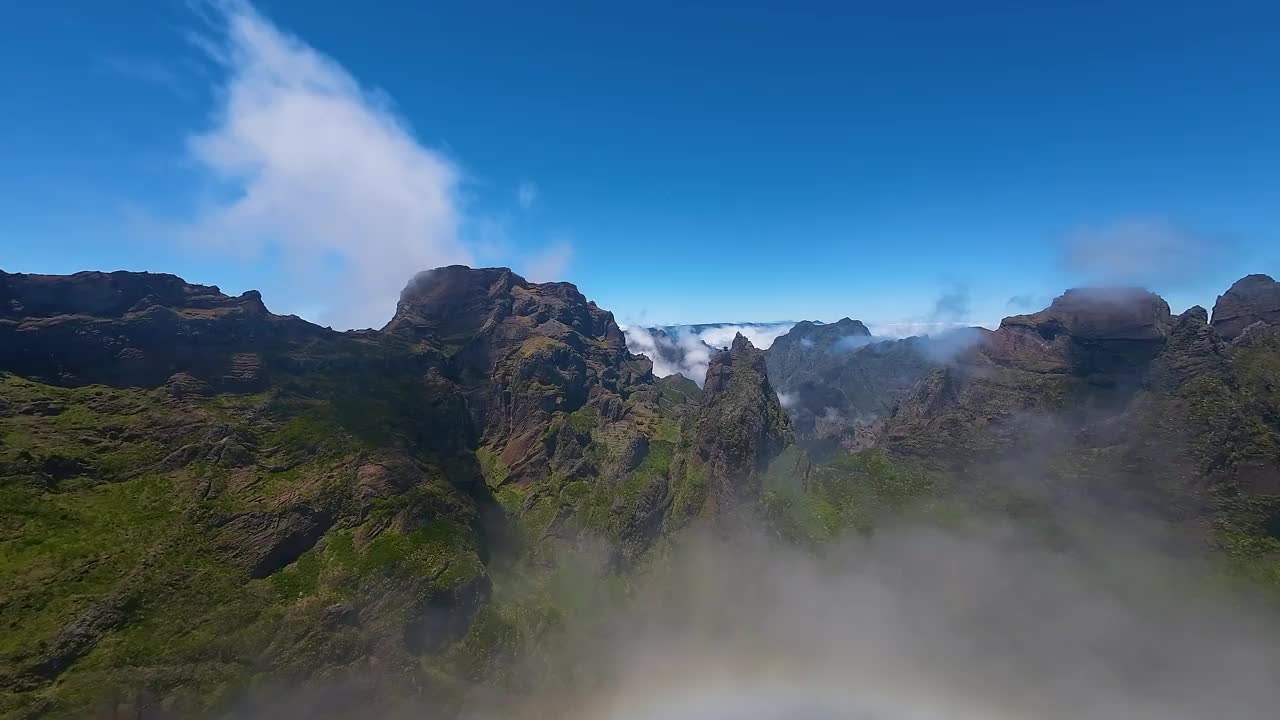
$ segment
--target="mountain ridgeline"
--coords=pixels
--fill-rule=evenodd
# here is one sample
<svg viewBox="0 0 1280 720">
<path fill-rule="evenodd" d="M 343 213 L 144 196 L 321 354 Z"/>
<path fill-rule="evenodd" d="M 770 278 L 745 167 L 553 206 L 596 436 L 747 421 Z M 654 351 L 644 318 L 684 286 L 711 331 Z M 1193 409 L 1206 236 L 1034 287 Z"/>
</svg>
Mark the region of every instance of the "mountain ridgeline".
<svg viewBox="0 0 1280 720">
<path fill-rule="evenodd" d="M 815 552 L 846 533 L 871 534 L 886 523 L 1011 515 L 1045 517 L 1061 506 L 1118 508 L 1160 519 L 1236 575 L 1280 589 L 1280 285 L 1265 275 L 1246 276 L 1220 297 L 1211 316 L 1198 306 L 1175 317 L 1161 298 L 1137 289 L 1069 291 L 1040 313 L 1007 318 L 998 329 L 878 342 L 860 322 L 799 323 L 765 352 L 741 336 L 710 358 L 702 387 L 679 375 L 655 378 L 649 358 L 632 353 L 614 318 L 567 283 L 530 283 L 508 269 L 452 266 L 419 273 L 403 291 L 393 319 L 380 330 L 337 332 L 268 311 L 256 291 L 235 297 L 167 275 L 120 272 L 51 276 L 0 274 L 0 716 L 21 718 L 247 716 L 273 688 L 342 687 L 311 712 L 312 717 L 420 706 L 457 713 L 470 687 L 518 688 L 517 658 L 552 639 L 572 609 L 553 591 L 569 557 L 591 556 L 589 572 L 626 585 L 700 527 L 723 533 L 746 523 Z"/>
</svg>

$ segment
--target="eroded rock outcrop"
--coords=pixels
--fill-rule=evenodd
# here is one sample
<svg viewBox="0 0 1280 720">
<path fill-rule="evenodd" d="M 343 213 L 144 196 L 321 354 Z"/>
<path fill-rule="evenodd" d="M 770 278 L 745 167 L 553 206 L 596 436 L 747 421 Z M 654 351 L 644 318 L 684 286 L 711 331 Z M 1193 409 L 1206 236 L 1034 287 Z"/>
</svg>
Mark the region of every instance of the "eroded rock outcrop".
<svg viewBox="0 0 1280 720">
<path fill-rule="evenodd" d="M 764 352 L 753 347 L 745 337 L 738 333 L 729 349 L 714 356 L 708 367 L 702 402 L 693 429 L 694 454 L 706 474 L 708 507 L 712 513 L 754 498 L 759 494 L 759 475 L 773 458 L 794 440 L 788 419 L 769 381 Z"/>
<path fill-rule="evenodd" d="M 437 350 L 447 356 L 447 373 L 464 395 L 486 452 L 496 458 L 505 482 L 529 482 L 543 476 L 558 453 L 562 463 L 578 461 L 555 446 L 556 434 L 549 433 L 558 414 L 571 414 L 587 408 L 594 417 L 613 423 L 652 416 L 657 406 L 650 361 L 628 352 L 623 334 L 610 313 L 597 307 L 569 283 L 530 283 L 506 268 L 480 269 L 452 266 L 419 273 L 403 291 L 396 314 L 382 332 L 395 338 Z"/>
<path fill-rule="evenodd" d="M 189 284 L 173 275 L 123 272 L 84 272 L 66 276 L 13 274 L 0 272 L 0 368 L 61 385 L 106 384 L 116 386 L 155 387 L 180 372 L 218 389 L 229 391 L 256 391 L 268 386 L 271 361 L 298 345 L 332 333 L 296 318 L 269 314 L 256 290 L 231 298 L 215 287 Z"/>
<path fill-rule="evenodd" d="M 1238 280 L 1222 295 L 1218 297 L 1213 309 L 1212 324 L 1219 335 L 1229 340 L 1234 339 L 1252 324 L 1259 322 L 1269 325 L 1280 325 L 1280 284 L 1266 274 L 1253 274 Z"/>
</svg>

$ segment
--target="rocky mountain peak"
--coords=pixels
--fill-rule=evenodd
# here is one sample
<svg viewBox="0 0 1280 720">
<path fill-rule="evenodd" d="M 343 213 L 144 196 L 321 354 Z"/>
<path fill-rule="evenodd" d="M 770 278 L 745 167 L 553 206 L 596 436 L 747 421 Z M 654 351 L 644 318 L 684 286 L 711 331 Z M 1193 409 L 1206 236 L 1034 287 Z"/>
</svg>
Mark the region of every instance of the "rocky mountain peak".
<svg viewBox="0 0 1280 720">
<path fill-rule="evenodd" d="M 976 349 L 982 357 L 997 364 L 1039 372 L 1062 373 L 1103 378 L 1140 373 L 1161 350 L 1174 323 L 1168 304 L 1156 294 L 1140 288 L 1086 288 L 1069 290 L 1040 312 L 1009 317 Z"/>
<path fill-rule="evenodd" d="M 518 342 L 533 336 L 551 337 L 577 347 L 584 337 L 600 341 L 614 351 L 625 348 L 625 340 L 611 313 L 601 309 L 583 296 L 573 284 L 564 282 L 532 283 L 507 268 L 473 268 L 456 265 L 421 272 L 414 276 L 402 292 L 395 315 L 382 331 L 407 338 L 426 339 L 448 346 L 482 335 L 493 337 L 503 342 Z"/>
<path fill-rule="evenodd" d="M 846 316 L 829 326 L 832 327 L 847 335 L 871 336 L 871 332 L 861 321 L 852 319 Z"/>
<path fill-rule="evenodd" d="M 429 270 L 416 275 L 403 290 L 394 318 L 383 328 L 383 334 L 445 356 L 446 374 L 462 391 L 485 448 L 497 458 L 511 482 L 542 476 L 553 457 L 581 459 L 566 449 L 569 436 L 549 445 L 547 437 L 561 437 L 550 430 L 560 415 L 582 410 L 610 422 L 622 420 L 624 402 L 637 389 L 652 389 L 651 363 L 628 352 L 624 335 L 611 314 L 589 301 L 569 282 L 532 283 L 507 268 L 473 268 L 457 265 Z"/>
<path fill-rule="evenodd" d="M 1259 321 L 1271 325 L 1280 324 L 1280 284 L 1266 274 L 1251 274 L 1237 281 L 1222 295 L 1218 297 L 1213 309 L 1212 324 L 1217 333 L 1228 340 L 1238 336 L 1249 326 Z"/>
<path fill-rule="evenodd" d="M 755 348 L 746 337 L 738 333 L 729 349 L 714 355 L 709 364 L 695 435 L 696 453 L 708 475 L 708 501 L 712 508 L 726 508 L 743 499 L 753 497 L 759 493 L 758 475 L 778 453 L 794 440 L 788 419 L 768 378 L 765 352 Z"/>
<path fill-rule="evenodd" d="M 1033 314 L 1008 317 L 1002 321 L 1001 328 L 1022 328 L 1035 331 L 1048 341 L 1063 333 L 1079 340 L 1157 340 L 1167 335 L 1172 317 L 1168 304 L 1160 297 L 1144 289 L 1120 287 L 1116 288 L 1085 288 L 1068 290 L 1053 301 L 1049 308 Z"/>
</svg>

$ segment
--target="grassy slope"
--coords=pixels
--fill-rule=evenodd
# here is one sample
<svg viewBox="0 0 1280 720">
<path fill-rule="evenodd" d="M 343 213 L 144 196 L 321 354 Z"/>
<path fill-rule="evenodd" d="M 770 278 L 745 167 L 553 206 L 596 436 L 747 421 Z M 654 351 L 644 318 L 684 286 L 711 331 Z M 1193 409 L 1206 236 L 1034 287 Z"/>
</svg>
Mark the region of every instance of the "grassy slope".
<svg viewBox="0 0 1280 720">
<path fill-rule="evenodd" d="M 281 495 L 300 490 L 311 499 L 351 495 L 353 468 L 367 458 L 417 445 L 431 419 L 417 415 L 411 389 L 394 385 L 362 387 L 297 378 L 270 393 L 176 401 L 164 390 L 60 389 L 4 376 L 0 394 L 0 628 L 0 687 L 0 715 L 44 707 L 52 717 L 75 717 L 96 703 L 135 703 L 140 687 L 197 708 L 218 706 L 243 689 L 289 679 L 339 679 L 372 657 L 388 659 L 378 671 L 425 695 L 446 698 L 477 680 L 517 690 L 535 684 L 573 683 L 573 668 L 547 668 L 532 675 L 514 661 L 571 641 L 565 628 L 580 632 L 618 607 L 630 591 L 631 575 L 611 561 L 612 547 L 626 538 L 651 487 L 667 488 L 668 539 L 701 505 L 700 468 L 689 461 L 689 438 L 679 429 L 686 399 L 666 396 L 660 416 L 645 420 L 649 451 L 637 466 L 615 477 L 549 478 L 527 488 L 509 485 L 500 459 L 483 447 L 476 454 L 480 471 L 514 519 L 523 552 L 485 568 L 468 499 L 460 497 L 428 452 L 413 491 L 367 500 L 357 513 L 335 500 L 347 518 L 288 566 L 262 579 L 250 580 L 211 544 L 208 520 L 223 514 L 273 507 Z M 871 533 L 886 522 L 965 523 L 1008 511 L 1038 517 L 1033 498 L 960 492 L 940 473 L 876 450 L 839 454 L 819 465 L 794 446 L 775 459 L 763 479 L 762 512 L 767 525 L 782 539 L 818 549 L 846 533 Z M 1236 353 L 1237 386 L 1188 385 L 1174 401 L 1205 427 L 1235 423 L 1229 450 L 1241 462 L 1275 463 L 1280 351 L 1270 347 Z M 1217 497 L 1212 536 L 1233 573 L 1280 585 L 1276 497 Z M 106 595 L 122 590 L 137 598 L 124 624 L 103 634 L 89 652 L 52 683 L 30 682 L 28 670 L 40 647 Z M 459 640 L 428 648 L 419 656 L 403 652 L 405 629 L 422 609 L 415 600 L 470 588 L 479 577 L 492 577 L 493 592 Z M 246 437 L 255 460 L 247 471 L 196 460 L 172 469 L 160 464 L 179 438 L 198 435 L 211 426 Z M 600 468 L 607 468 L 627 443 L 589 407 L 556 416 L 548 435 L 574 433 Z M 1089 477 L 1115 458 L 1093 450 L 1065 453 L 1051 470 L 1062 478 Z M 639 563 L 659 562 L 669 544 L 662 540 Z M 395 520 L 416 507 L 423 522 L 398 526 Z M 1223 446 L 1221 438 L 1207 434 L 1204 447 Z"/>
<path fill-rule="evenodd" d="M 194 709 L 225 703 L 230 691 L 262 681 L 330 672 L 372 654 L 407 622 L 417 600 L 473 584 L 483 573 L 471 502 L 429 469 L 410 493 L 368 499 L 360 509 L 350 508 L 355 466 L 381 449 L 395 448 L 393 392 L 309 398 L 283 392 L 177 400 L 164 389 L 58 388 L 7 376 L 0 379 L 0 581 L 0 716 L 82 717 L 88 707 L 144 701 L 148 694 Z M 274 508 L 295 494 L 310 504 L 331 506 L 342 518 L 314 547 L 268 578 L 250 579 L 214 541 L 219 520 L 241 512 Z M 37 672 L 62 629 L 113 595 L 127 597 L 123 618 L 104 629 L 65 673 Z M 238 437 L 253 457 L 244 467 L 226 467 L 199 457 L 183 464 L 164 459 L 178 447 L 204 435 Z M 343 604 L 356 608 L 360 622 L 325 621 L 326 609 Z M 392 521 L 417 508 L 418 527 L 398 526 Z"/>
</svg>

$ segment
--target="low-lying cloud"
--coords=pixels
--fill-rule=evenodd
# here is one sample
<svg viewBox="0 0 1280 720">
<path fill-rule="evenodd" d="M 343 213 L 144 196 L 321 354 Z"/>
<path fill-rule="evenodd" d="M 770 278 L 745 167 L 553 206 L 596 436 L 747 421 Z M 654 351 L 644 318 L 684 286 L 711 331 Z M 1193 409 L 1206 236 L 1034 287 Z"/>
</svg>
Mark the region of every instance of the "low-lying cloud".
<svg viewBox="0 0 1280 720">
<path fill-rule="evenodd" d="M 702 386 L 711 357 L 714 353 L 730 346 L 735 336 L 740 333 L 759 349 L 768 349 L 775 339 L 789 331 L 795 324 L 791 322 L 699 325 L 680 325 L 652 328 L 630 325 L 622 326 L 629 349 L 633 353 L 646 355 L 653 363 L 653 374 L 659 378 L 678 373 Z"/>
<path fill-rule="evenodd" d="M 467 713 L 469 718 L 557 717 L 620 720 L 778 720 L 795 717 L 807 720 L 1205 720 L 1223 717 L 1245 720 L 1271 718 L 1280 696 L 1275 674 L 1280 652 L 1275 615 L 1253 601 L 1213 589 L 1210 572 L 1190 557 L 1173 558 L 1149 546 L 1146 539 L 1095 529 L 1094 539 L 1045 541 L 1041 532 L 993 519 L 982 527 L 963 525 L 950 529 L 904 524 L 881 528 L 867 539 L 854 536 L 816 556 L 756 534 L 685 534 L 669 555 L 632 579 L 630 597 L 582 607 L 565 619 L 559 647 L 545 646 L 514 672 L 537 691 Z M 575 597 L 603 597 L 584 579 Z"/>
<path fill-rule="evenodd" d="M 970 326 L 968 324 L 959 322 L 904 321 L 902 322 L 876 323 L 867 323 L 868 329 L 872 332 L 874 337 L 885 339 L 899 339 L 916 336 L 932 335 Z"/>
</svg>

